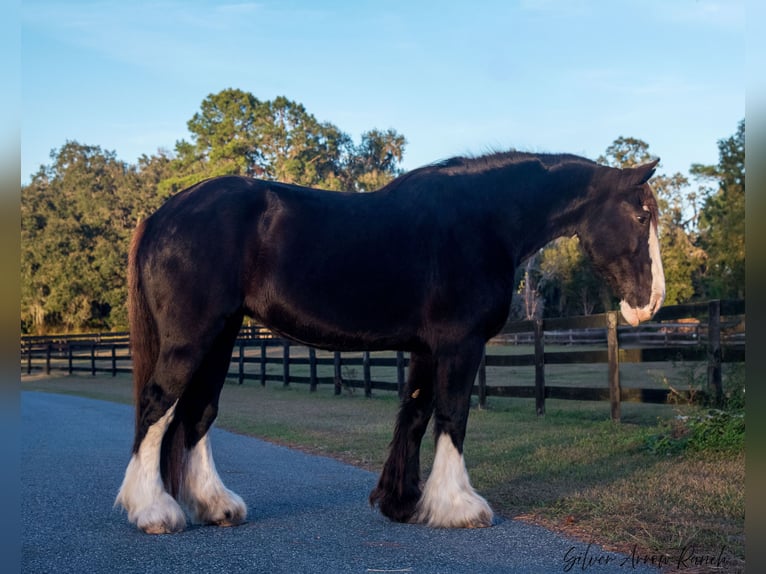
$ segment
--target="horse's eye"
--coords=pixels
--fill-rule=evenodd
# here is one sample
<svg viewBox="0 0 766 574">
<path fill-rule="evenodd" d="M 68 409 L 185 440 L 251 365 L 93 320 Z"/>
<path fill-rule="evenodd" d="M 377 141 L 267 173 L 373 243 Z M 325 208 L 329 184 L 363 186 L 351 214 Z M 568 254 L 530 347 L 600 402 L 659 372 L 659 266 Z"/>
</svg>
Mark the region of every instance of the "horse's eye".
<svg viewBox="0 0 766 574">
<path fill-rule="evenodd" d="M 649 217 L 649 213 L 648 212 L 644 212 L 643 214 L 637 216 L 637 221 L 638 219 L 639 223 L 644 224 L 648 221 Z"/>
</svg>

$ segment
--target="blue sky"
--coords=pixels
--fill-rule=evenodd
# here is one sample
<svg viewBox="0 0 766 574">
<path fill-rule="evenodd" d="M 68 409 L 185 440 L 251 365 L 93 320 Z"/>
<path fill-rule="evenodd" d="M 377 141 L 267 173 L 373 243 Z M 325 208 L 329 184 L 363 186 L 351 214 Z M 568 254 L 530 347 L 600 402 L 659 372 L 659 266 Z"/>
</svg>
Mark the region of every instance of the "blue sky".
<svg viewBox="0 0 766 574">
<path fill-rule="evenodd" d="M 147 2 L 31 0 L 21 3 L 22 81 L 21 170 L 22 182 L 49 160 L 50 151 L 71 139 L 115 151 L 121 159 L 133 164 L 140 155 L 173 148 L 177 139 L 190 139 L 186 125 L 207 95 L 231 87 L 249 91 L 263 101 L 282 94 L 305 105 L 319 120 L 331 122 L 356 139 L 369 128 L 393 128 L 407 137 L 404 166 L 407 170 L 449 156 L 503 149 L 575 153 L 596 159 L 619 136 L 642 138 L 662 161 L 663 173 L 687 172 L 691 163 L 717 163 L 717 140 L 731 136 L 745 113 L 745 10 L 743 1 L 687 0 L 587 0 L 423 1 L 201 1 L 164 0 Z"/>
</svg>

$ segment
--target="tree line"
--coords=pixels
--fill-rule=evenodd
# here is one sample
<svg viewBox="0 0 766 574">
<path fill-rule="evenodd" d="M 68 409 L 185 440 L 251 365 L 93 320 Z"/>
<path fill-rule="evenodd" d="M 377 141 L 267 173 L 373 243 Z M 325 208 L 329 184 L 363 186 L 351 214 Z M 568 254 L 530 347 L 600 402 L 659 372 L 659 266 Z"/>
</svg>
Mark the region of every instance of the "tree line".
<svg viewBox="0 0 766 574">
<path fill-rule="evenodd" d="M 187 122 L 190 139 L 177 141 L 172 151 L 161 150 L 130 165 L 98 146 L 69 141 L 51 153 L 51 162 L 41 167 L 21 189 L 21 328 L 26 333 L 125 329 L 127 324 L 126 295 L 127 252 L 132 230 L 171 195 L 203 179 L 215 176 L 237 174 L 333 190 L 367 192 L 381 187 L 400 174 L 406 139 L 394 130 L 372 129 L 362 134 L 358 143 L 332 123 L 319 121 L 299 103 L 281 96 L 265 102 L 242 90 L 228 89 L 204 98 L 199 111 Z M 661 242 L 668 285 L 668 302 L 683 302 L 699 297 L 744 297 L 744 119 L 733 137 L 719 142 L 720 158 L 718 166 L 692 166 L 691 173 L 701 183 L 694 193 L 684 175 L 656 177 L 653 182 L 661 203 Z M 588 265 L 574 239 L 561 239 L 545 247 L 520 270 L 513 311 L 518 317 L 578 314 L 602 311 L 614 304 Z M 619 137 L 598 161 L 617 166 L 635 165 L 650 157 L 648 145 L 639 140 Z"/>
</svg>

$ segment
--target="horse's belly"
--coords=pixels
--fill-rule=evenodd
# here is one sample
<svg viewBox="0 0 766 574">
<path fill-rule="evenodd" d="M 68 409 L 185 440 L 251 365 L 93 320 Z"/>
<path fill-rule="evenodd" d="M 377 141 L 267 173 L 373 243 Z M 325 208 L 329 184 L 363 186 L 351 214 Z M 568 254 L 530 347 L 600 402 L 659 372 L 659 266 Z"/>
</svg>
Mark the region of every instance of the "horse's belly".
<svg viewBox="0 0 766 574">
<path fill-rule="evenodd" d="M 355 297 L 349 293 L 331 292 L 320 288 L 312 289 L 304 284 L 304 288 L 285 289 L 279 294 L 272 290 L 272 295 L 248 306 L 251 315 L 266 327 L 284 336 L 310 346 L 332 350 L 410 349 L 417 344 L 419 316 L 416 310 L 397 301 Z"/>
</svg>

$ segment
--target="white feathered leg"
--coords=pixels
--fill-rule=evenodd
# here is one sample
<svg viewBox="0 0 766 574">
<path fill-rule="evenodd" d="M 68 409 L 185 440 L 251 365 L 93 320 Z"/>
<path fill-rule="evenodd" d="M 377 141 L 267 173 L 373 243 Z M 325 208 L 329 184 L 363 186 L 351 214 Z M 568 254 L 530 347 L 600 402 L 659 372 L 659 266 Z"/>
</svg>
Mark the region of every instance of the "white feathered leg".
<svg viewBox="0 0 766 574">
<path fill-rule="evenodd" d="M 180 531 L 185 528 L 186 520 L 184 512 L 172 496 L 165 490 L 160 471 L 160 454 L 163 437 L 173 417 L 177 400 L 160 419 L 149 428 L 138 450 L 132 457 L 126 470 L 125 476 L 115 501 L 115 506 L 121 506 L 127 511 L 129 521 L 145 532 L 152 534 L 160 534 Z"/>
<path fill-rule="evenodd" d="M 179 499 L 190 512 L 193 522 L 205 524 L 214 524 L 222 526 L 230 526 L 240 524 L 246 520 L 247 508 L 242 498 L 225 487 L 216 470 L 212 455 L 208 431 L 187 454 Z"/>
<path fill-rule="evenodd" d="M 477 494 L 472 487 L 466 470 L 463 456 L 458 451 L 449 435 L 445 433 L 440 436 L 437 442 L 433 467 L 424 488 L 411 522 L 426 524 L 431 527 L 452 528 L 475 528 L 492 526 L 493 512 L 484 498 Z"/>
</svg>

